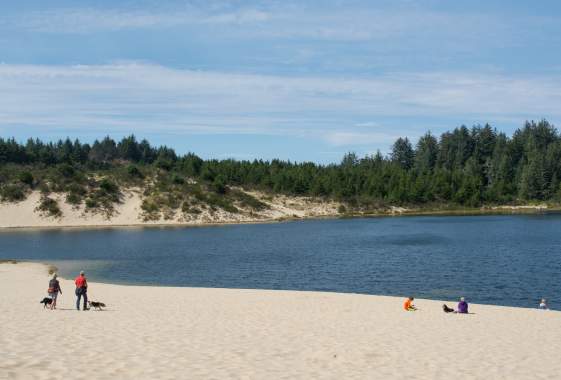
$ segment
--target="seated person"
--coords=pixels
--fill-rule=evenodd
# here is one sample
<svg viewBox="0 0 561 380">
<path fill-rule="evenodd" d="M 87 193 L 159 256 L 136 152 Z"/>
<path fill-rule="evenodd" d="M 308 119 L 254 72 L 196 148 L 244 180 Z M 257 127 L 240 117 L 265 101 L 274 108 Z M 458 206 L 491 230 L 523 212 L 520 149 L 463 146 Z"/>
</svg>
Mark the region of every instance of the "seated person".
<svg viewBox="0 0 561 380">
<path fill-rule="evenodd" d="M 412 303 L 414 299 L 413 297 L 408 297 L 404 303 L 404 309 L 407 311 L 414 311 L 418 309 Z"/>
<path fill-rule="evenodd" d="M 542 299 L 539 305 L 539 309 L 545 310 L 549 310 L 548 305 L 547 307 L 546 299 Z"/>
<path fill-rule="evenodd" d="M 468 312 L 468 303 L 466 302 L 464 297 L 461 297 L 459 304 L 458 302 L 457 313 L 462 313 L 467 314 Z"/>
</svg>

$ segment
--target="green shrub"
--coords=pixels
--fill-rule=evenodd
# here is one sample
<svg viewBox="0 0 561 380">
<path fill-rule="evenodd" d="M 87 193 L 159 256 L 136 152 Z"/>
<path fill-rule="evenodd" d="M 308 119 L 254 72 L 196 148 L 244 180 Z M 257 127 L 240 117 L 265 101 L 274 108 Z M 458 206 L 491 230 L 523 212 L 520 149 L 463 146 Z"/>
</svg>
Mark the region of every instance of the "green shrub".
<svg viewBox="0 0 561 380">
<path fill-rule="evenodd" d="M 146 212 L 148 213 L 152 213 L 159 212 L 160 208 L 156 202 L 146 199 L 144 199 L 141 205 L 141 209 Z"/>
<path fill-rule="evenodd" d="M 82 198 L 79 194 L 71 192 L 66 195 L 66 202 L 73 205 L 77 205 L 81 204 L 82 200 Z"/>
<path fill-rule="evenodd" d="M 0 191 L 1 199 L 10 202 L 14 202 L 21 201 L 25 199 L 25 193 L 24 188 L 20 185 L 10 184 L 3 187 Z"/>
<path fill-rule="evenodd" d="M 200 214 L 201 212 L 201 210 L 195 207 L 191 207 L 189 203 L 189 202 L 184 201 L 181 208 L 182 210 L 182 212 L 190 214 Z"/>
<path fill-rule="evenodd" d="M 97 208 L 98 207 L 98 203 L 95 199 L 89 198 L 87 198 L 85 202 L 86 208 L 91 209 Z"/>
<path fill-rule="evenodd" d="M 224 177 L 222 175 L 218 175 L 214 180 L 212 184 L 212 190 L 219 194 L 224 194 L 228 191 L 226 186 Z"/>
<path fill-rule="evenodd" d="M 19 173 L 18 177 L 19 181 L 30 186 L 33 186 L 34 180 L 33 174 L 28 171 L 24 171 L 20 173 Z"/>
<path fill-rule="evenodd" d="M 230 193 L 232 197 L 240 202 L 241 206 L 250 208 L 254 210 L 258 211 L 270 208 L 266 203 L 262 202 L 256 198 L 244 192 L 235 190 Z"/>
<path fill-rule="evenodd" d="M 58 167 L 58 171 L 60 174 L 61 175 L 66 178 L 70 178 L 74 176 L 75 172 L 75 171 L 74 167 L 68 164 L 62 164 Z"/>
<path fill-rule="evenodd" d="M 206 202 L 207 198 L 206 196 L 199 187 L 198 187 L 193 190 L 192 194 L 197 201 L 202 202 Z"/>
<path fill-rule="evenodd" d="M 173 162 L 170 160 L 163 158 L 158 158 L 155 163 L 156 167 L 157 167 L 166 171 L 170 171 L 173 166 Z"/>
<path fill-rule="evenodd" d="M 100 183 L 99 185 L 100 189 L 101 189 L 108 194 L 113 194 L 118 193 L 119 189 L 118 185 L 117 185 L 113 182 L 107 179 L 103 179 Z"/>
<path fill-rule="evenodd" d="M 216 175 L 214 173 L 212 169 L 207 166 L 203 166 L 203 168 L 201 174 L 201 178 L 206 181 L 211 182 L 213 181 Z"/>
<path fill-rule="evenodd" d="M 112 183 L 108 181 L 106 182 L 102 181 L 102 187 L 91 192 L 90 191 L 89 197 L 86 201 L 86 209 L 98 209 L 104 212 L 108 217 L 112 215 L 114 210 L 114 203 L 118 203 L 120 200 L 120 193 L 114 189 L 117 187 Z"/>
<path fill-rule="evenodd" d="M 43 182 L 42 181 L 39 185 L 39 190 L 43 195 L 47 195 L 50 194 L 51 191 L 48 184 Z"/>
<path fill-rule="evenodd" d="M 127 168 L 127 174 L 132 177 L 139 178 L 144 178 L 144 176 L 137 166 L 133 165 L 129 165 Z"/>
<path fill-rule="evenodd" d="M 235 213 L 239 212 L 239 210 L 232 204 L 230 200 L 222 196 L 215 194 L 210 194 L 207 198 L 207 202 L 210 207 L 213 208 L 219 207 L 228 212 Z"/>
<path fill-rule="evenodd" d="M 148 199 L 144 199 L 141 205 L 141 209 L 143 210 L 143 216 L 144 220 L 159 220 L 160 218 L 160 207 L 157 203 L 152 200 Z"/>
<path fill-rule="evenodd" d="M 47 197 L 42 197 L 39 206 L 37 206 L 36 210 L 48 215 L 55 217 L 60 217 L 62 216 L 62 212 L 59 207 L 57 201 L 51 198 Z"/>
<path fill-rule="evenodd" d="M 81 196 L 85 195 L 87 192 L 86 188 L 85 187 L 81 185 L 76 183 L 73 183 L 68 186 L 67 186 L 66 190 L 71 193 Z"/>
<path fill-rule="evenodd" d="M 176 174 L 175 173 L 172 177 L 172 183 L 179 185 L 183 185 L 185 183 L 184 179 Z"/>
<path fill-rule="evenodd" d="M 163 194 L 159 194 L 154 198 L 154 202 L 155 202 L 161 206 L 166 206 L 172 209 L 176 209 L 180 207 L 181 205 L 181 200 L 176 194 L 169 192 Z"/>
</svg>

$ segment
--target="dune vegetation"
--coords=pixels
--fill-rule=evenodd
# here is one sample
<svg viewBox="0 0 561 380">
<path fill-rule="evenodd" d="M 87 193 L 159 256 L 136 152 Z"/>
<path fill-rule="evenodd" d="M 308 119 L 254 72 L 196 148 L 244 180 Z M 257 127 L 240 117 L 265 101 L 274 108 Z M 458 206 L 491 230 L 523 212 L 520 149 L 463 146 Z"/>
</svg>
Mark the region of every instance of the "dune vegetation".
<svg viewBox="0 0 561 380">
<path fill-rule="evenodd" d="M 92 213 L 102 213 L 110 218 L 126 189 L 139 189 L 142 195 L 142 215 L 145 220 L 165 219 L 179 213 L 190 215 L 221 210 L 229 213 L 266 210 L 269 206 L 265 200 L 276 195 L 313 198 L 319 201 L 339 202 L 337 212 L 341 214 L 367 213 L 372 211 L 400 207 L 430 210 L 482 207 L 496 205 L 558 204 L 561 198 L 561 137 L 554 126 L 543 120 L 539 122 L 527 122 L 510 137 L 488 125 L 469 128 L 463 126 L 436 136 L 428 132 L 414 144 L 407 138 L 400 138 L 392 145 L 389 155 L 377 154 L 360 158 L 354 153 L 347 153 L 339 163 L 324 165 L 308 162 L 273 161 L 204 160 L 193 153 L 179 155 L 167 146 L 154 147 L 146 140 L 139 141 L 132 135 L 117 142 L 108 137 L 90 144 L 73 141 L 43 142 L 33 138 L 22 144 L 12 138 L 0 139 L 0 197 L 3 202 L 17 202 L 25 200 L 32 191 L 40 191 L 41 198 L 36 211 L 42 214 L 56 217 L 61 215 L 60 198 L 52 195 L 63 195 L 64 202 Z"/>
</svg>

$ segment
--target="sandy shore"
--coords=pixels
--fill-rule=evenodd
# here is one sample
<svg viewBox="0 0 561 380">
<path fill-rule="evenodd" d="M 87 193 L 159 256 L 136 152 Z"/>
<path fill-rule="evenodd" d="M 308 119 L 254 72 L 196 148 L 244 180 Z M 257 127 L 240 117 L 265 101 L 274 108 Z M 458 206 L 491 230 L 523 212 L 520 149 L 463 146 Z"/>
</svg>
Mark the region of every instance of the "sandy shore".
<svg viewBox="0 0 561 380">
<path fill-rule="evenodd" d="M 417 300 L 420 311 L 408 313 L 401 309 L 402 299 L 391 297 L 311 292 L 145 287 L 90 283 L 90 297 L 108 304 L 107 311 L 75 311 L 72 282 L 67 280 L 60 281 L 64 293 L 59 299 L 59 311 L 44 310 L 39 301 L 45 294 L 49 278 L 45 265 L 29 263 L 0 264 L 0 288 L 3 292 L 0 319 L 0 379 L 7 379 L 304 379 L 320 378 L 333 379 L 469 379 L 557 379 L 561 370 L 561 312 L 477 305 L 470 305 L 474 315 L 446 315 L 441 310 L 441 301 Z"/>
</svg>

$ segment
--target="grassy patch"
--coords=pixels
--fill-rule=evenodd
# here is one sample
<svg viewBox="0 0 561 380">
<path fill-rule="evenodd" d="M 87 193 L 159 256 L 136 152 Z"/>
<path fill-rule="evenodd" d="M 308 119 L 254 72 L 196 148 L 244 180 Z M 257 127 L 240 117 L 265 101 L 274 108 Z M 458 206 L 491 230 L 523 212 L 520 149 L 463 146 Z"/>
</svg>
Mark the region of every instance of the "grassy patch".
<svg viewBox="0 0 561 380">
<path fill-rule="evenodd" d="M 86 204 L 86 210 L 94 212 L 104 212 L 109 218 L 114 212 L 114 207 L 115 203 L 119 203 L 122 195 L 118 185 L 114 182 L 108 179 L 104 178 L 99 183 L 94 180 L 89 183 L 90 190 L 88 193 L 88 197 L 85 202 Z M 79 191 L 74 194 L 81 196 Z"/>
<path fill-rule="evenodd" d="M 231 200 L 223 196 L 214 193 L 210 193 L 207 197 L 206 202 L 211 208 L 220 208 L 228 212 L 233 213 L 237 213 L 240 211 L 233 205 Z"/>
<path fill-rule="evenodd" d="M 232 198 L 239 202 L 240 206 L 246 208 L 244 207 L 250 208 L 255 211 L 259 211 L 271 208 L 267 204 L 262 202 L 256 198 L 251 195 L 241 191 L 237 190 L 232 190 L 229 195 Z"/>
<path fill-rule="evenodd" d="M 154 200 L 150 199 L 144 199 L 141 205 L 141 208 L 143 212 L 143 218 L 145 221 L 152 220 L 159 220 L 161 215 L 160 214 L 160 206 Z"/>
<path fill-rule="evenodd" d="M 198 208 L 196 207 L 191 205 L 188 201 L 184 201 L 181 208 L 183 213 L 192 214 L 196 215 L 201 213 L 202 211 Z"/>
</svg>

